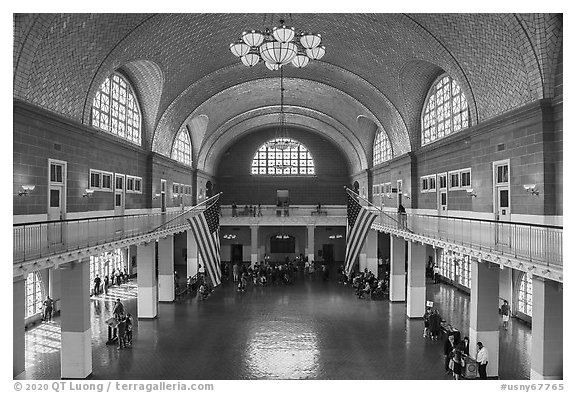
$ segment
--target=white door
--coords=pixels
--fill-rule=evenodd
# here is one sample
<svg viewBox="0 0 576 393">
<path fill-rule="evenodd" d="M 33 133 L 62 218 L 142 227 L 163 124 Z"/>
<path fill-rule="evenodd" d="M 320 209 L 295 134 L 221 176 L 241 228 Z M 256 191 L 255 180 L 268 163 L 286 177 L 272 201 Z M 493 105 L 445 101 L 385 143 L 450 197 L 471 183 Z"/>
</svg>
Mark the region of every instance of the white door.
<svg viewBox="0 0 576 393">
<path fill-rule="evenodd" d="M 166 212 L 166 190 L 167 184 L 165 179 L 161 179 L 161 212 Z"/>
<path fill-rule="evenodd" d="M 437 207 L 439 216 L 447 216 L 447 174 L 445 173 L 443 174 L 438 174 L 437 177 L 436 188 L 437 186 Z"/>
<path fill-rule="evenodd" d="M 48 204 L 48 221 L 60 221 L 65 219 L 66 203 L 66 162 L 62 161 L 49 159 Z M 64 230 L 62 222 L 53 222 L 48 225 L 48 242 L 49 246 L 53 246 L 62 245 L 64 241 Z"/>
<path fill-rule="evenodd" d="M 402 190 L 402 180 L 397 180 L 397 208 L 401 203 L 402 205 L 402 195 L 403 197 Z"/>
<path fill-rule="evenodd" d="M 510 246 L 511 231 L 509 223 L 510 221 L 511 206 L 510 202 L 510 183 L 509 160 L 493 162 L 494 174 L 494 211 L 496 223 L 496 241 L 499 246 Z"/>
</svg>

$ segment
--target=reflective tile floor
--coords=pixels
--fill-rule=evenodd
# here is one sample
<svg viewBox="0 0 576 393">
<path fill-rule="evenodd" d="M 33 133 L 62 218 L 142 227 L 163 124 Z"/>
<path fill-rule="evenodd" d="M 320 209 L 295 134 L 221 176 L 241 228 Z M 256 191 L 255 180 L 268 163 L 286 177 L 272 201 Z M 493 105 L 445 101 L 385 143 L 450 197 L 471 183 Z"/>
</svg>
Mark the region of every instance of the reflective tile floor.
<svg viewBox="0 0 576 393">
<path fill-rule="evenodd" d="M 192 296 L 172 303 L 160 303 L 158 319 L 135 321 L 133 348 L 119 350 L 114 346 L 106 345 L 107 329 L 104 321 L 111 316 L 113 298 L 121 297 L 128 311 L 137 316 L 136 283 L 131 283 L 112 289 L 107 296 L 93 297 L 91 307 L 92 319 L 93 379 L 119 379 L 142 380 L 148 379 L 217 380 L 290 379 L 434 380 L 451 378 L 444 373 L 442 341 L 432 341 L 422 337 L 423 323 L 421 319 L 407 320 L 405 303 L 356 299 L 349 286 L 301 277 L 293 286 L 247 288 L 247 292 L 237 293 L 231 284 L 225 284 L 203 302 Z M 43 324 L 26 332 L 26 370 L 18 379 L 60 379 L 60 339 L 59 318 L 53 322 Z M 531 328 L 513 319 L 508 331 L 501 330 L 500 379 L 529 379 Z M 469 295 L 443 284 L 428 283 L 428 299 L 434 301 L 444 318 L 465 333 L 468 329 Z"/>
</svg>

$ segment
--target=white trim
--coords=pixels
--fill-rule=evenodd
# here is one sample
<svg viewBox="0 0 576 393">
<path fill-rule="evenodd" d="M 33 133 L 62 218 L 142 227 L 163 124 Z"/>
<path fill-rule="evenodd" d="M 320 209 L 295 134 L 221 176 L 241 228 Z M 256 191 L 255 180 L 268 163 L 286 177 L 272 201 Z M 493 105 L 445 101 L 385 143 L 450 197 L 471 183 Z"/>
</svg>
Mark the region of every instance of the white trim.
<svg viewBox="0 0 576 393">
<path fill-rule="evenodd" d="M 510 214 L 511 220 L 513 222 L 518 222 L 531 224 L 544 225 L 548 225 L 563 226 L 563 216 L 540 215 L 520 214 Z"/>
<path fill-rule="evenodd" d="M 47 221 L 47 213 L 43 213 L 45 214 L 39 214 L 17 215 L 13 215 L 13 224 L 31 223 L 32 222 Z"/>
<path fill-rule="evenodd" d="M 130 175 L 126 175 L 125 186 L 126 193 L 141 194 L 142 194 L 142 178 L 138 176 Z M 135 190 L 135 184 L 136 180 L 140 180 L 140 190 Z M 132 189 L 128 188 L 128 180 L 132 180 Z"/>
<path fill-rule="evenodd" d="M 436 176 L 437 190 L 441 190 L 440 191 L 449 189 L 448 188 L 448 174 L 447 172 L 437 173 Z M 441 187 L 440 184 L 440 179 L 441 177 L 445 177 L 445 181 L 446 185 L 445 187 Z"/>
<path fill-rule="evenodd" d="M 447 185 L 448 191 L 455 191 L 460 190 L 462 189 L 460 185 L 460 171 L 458 170 L 453 170 L 448 172 L 447 181 Z M 452 175 L 456 175 L 458 180 L 458 185 L 456 186 L 452 186 Z"/>
<path fill-rule="evenodd" d="M 76 212 L 70 213 L 67 215 L 67 219 L 71 219 L 75 220 L 89 218 L 95 218 L 107 216 L 114 216 L 114 210 L 101 210 L 99 211 L 94 211 Z"/>
</svg>

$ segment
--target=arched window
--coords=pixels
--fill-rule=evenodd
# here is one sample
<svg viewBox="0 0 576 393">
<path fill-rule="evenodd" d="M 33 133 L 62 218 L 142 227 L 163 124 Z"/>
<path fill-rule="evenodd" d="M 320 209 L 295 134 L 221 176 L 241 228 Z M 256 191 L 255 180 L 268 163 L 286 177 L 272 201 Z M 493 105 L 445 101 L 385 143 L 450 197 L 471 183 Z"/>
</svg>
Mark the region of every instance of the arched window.
<svg viewBox="0 0 576 393">
<path fill-rule="evenodd" d="M 256 175 L 315 175 L 315 166 L 311 155 L 306 147 L 298 142 L 291 139 L 278 139 L 280 138 L 269 141 L 260 147 L 254 156 L 251 168 L 251 174 Z"/>
<path fill-rule="evenodd" d="M 389 139 L 387 135 L 383 130 L 379 130 L 376 135 L 374 142 L 373 151 L 373 164 L 374 166 L 384 162 L 392 158 L 392 152 L 391 145 Z"/>
<path fill-rule="evenodd" d="M 520 282 L 518 297 L 518 310 L 523 313 L 529 316 L 532 316 L 532 278 L 527 275 L 528 274 L 523 274 L 522 279 Z"/>
<path fill-rule="evenodd" d="M 172 152 L 172 158 L 177 161 L 189 166 L 193 165 L 192 164 L 191 143 L 187 128 L 183 127 L 178 133 L 173 145 Z"/>
<path fill-rule="evenodd" d="M 445 73 L 433 85 L 429 92 L 426 100 L 422 117 L 422 123 L 421 144 L 425 145 L 459 131 L 469 126 L 469 112 L 466 98 L 458 83 Z"/>
<path fill-rule="evenodd" d="M 96 276 L 98 274 L 102 280 L 103 285 L 104 276 L 108 275 L 109 276 L 113 274 L 115 269 L 122 271 L 126 268 L 126 263 L 122 249 L 115 249 L 117 250 L 105 252 L 96 256 L 90 256 L 90 283 L 93 283 Z"/>
<path fill-rule="evenodd" d="M 41 312 L 44 298 L 44 293 L 41 276 L 37 272 L 33 272 L 28 274 L 25 283 L 25 287 L 26 295 L 25 299 L 26 305 L 26 317 L 29 317 Z"/>
<path fill-rule="evenodd" d="M 124 77 L 117 73 L 113 73 L 112 76 L 106 79 L 93 99 L 91 125 L 139 145 L 141 144 L 141 117 L 138 103 L 131 87 Z"/>
</svg>

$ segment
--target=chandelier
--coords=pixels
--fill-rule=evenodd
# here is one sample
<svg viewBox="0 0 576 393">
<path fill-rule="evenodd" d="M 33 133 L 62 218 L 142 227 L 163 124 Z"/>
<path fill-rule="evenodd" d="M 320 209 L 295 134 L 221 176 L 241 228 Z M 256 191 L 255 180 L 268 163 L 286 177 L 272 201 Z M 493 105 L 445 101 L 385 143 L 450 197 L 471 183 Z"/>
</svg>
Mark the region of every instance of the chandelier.
<svg viewBox="0 0 576 393">
<path fill-rule="evenodd" d="M 319 60 L 325 55 L 325 47 L 321 43 L 321 35 L 316 33 L 309 33 L 303 32 L 296 34 L 293 27 L 288 27 L 284 24 L 284 20 L 280 20 L 280 26 L 272 29 L 266 28 L 263 32 L 256 30 L 243 32 L 240 39 L 230 45 L 230 49 L 233 54 L 241 59 L 242 63 L 249 67 L 253 67 L 263 60 L 267 68 L 274 71 L 289 63 L 298 68 L 302 68 L 306 66 L 310 60 Z"/>
</svg>

